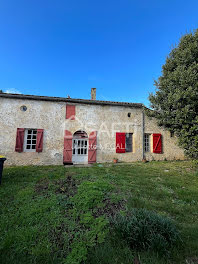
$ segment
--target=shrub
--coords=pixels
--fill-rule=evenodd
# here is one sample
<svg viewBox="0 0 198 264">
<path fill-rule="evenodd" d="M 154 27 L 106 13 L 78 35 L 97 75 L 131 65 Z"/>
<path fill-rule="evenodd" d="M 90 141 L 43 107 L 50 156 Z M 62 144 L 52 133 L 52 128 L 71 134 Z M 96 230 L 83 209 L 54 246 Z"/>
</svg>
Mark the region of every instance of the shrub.
<svg viewBox="0 0 198 264">
<path fill-rule="evenodd" d="M 168 253 L 168 250 L 172 248 L 180 239 L 179 233 L 175 225 L 172 220 L 168 218 L 147 210 L 145 209 L 133 209 L 125 215 L 118 214 L 113 218 L 111 220 L 112 228 L 120 238 L 125 239 L 130 246 L 132 248 L 140 250 L 144 250 L 146 249 L 153 250 L 159 253 Z"/>
</svg>

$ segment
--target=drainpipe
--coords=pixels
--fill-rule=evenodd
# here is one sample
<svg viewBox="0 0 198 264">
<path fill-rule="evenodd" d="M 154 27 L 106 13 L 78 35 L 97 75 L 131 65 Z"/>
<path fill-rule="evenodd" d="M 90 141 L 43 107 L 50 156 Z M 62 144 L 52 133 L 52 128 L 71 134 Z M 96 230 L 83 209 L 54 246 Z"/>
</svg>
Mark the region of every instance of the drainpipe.
<svg viewBox="0 0 198 264">
<path fill-rule="evenodd" d="M 142 161 L 145 157 L 144 156 L 144 107 L 142 107 Z"/>
</svg>

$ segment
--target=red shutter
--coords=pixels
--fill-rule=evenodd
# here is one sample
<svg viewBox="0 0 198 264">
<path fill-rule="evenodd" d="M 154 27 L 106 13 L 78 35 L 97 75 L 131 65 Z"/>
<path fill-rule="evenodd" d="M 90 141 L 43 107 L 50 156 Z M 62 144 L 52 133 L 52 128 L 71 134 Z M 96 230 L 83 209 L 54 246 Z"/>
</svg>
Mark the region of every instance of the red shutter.
<svg viewBox="0 0 198 264">
<path fill-rule="evenodd" d="M 24 133 L 25 129 L 23 128 L 17 128 L 16 142 L 15 151 L 18 152 L 23 152 L 24 135 Z"/>
<path fill-rule="evenodd" d="M 66 104 L 66 119 L 75 120 L 75 105 L 70 105 Z"/>
<path fill-rule="evenodd" d="M 94 163 L 96 162 L 96 158 L 97 144 L 97 131 L 94 131 L 90 133 L 89 138 L 89 143 L 88 158 L 88 163 Z"/>
<path fill-rule="evenodd" d="M 126 152 L 125 147 L 125 133 L 116 133 L 116 153 L 124 153 Z"/>
<path fill-rule="evenodd" d="M 43 148 L 43 131 L 45 130 L 41 129 L 37 129 L 37 133 L 36 146 L 36 152 L 42 152 Z"/>
<path fill-rule="evenodd" d="M 153 153 L 162 153 L 162 138 L 161 134 L 153 134 Z"/>
<path fill-rule="evenodd" d="M 65 129 L 64 144 L 63 159 L 63 163 L 72 163 L 72 133 L 70 131 L 66 130 Z"/>
</svg>

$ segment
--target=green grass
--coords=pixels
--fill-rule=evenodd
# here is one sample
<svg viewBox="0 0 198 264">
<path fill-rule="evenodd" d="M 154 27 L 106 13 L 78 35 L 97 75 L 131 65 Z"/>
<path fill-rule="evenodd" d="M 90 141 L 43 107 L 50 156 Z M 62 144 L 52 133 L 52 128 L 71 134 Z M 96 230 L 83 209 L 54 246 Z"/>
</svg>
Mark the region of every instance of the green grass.
<svg viewBox="0 0 198 264">
<path fill-rule="evenodd" d="M 193 264 L 198 263 L 198 171 L 196 163 L 191 161 L 185 161 L 169 162 L 162 162 L 137 163 L 121 165 L 95 165 L 89 168 L 66 168 L 62 166 L 28 167 L 19 167 L 5 168 L 0 191 L 0 263 L 30 263 L 43 264 L 54 263 L 85 264 L 134 263 L 134 259 L 139 259 L 141 264 L 182 263 Z M 124 212 L 133 208 L 146 208 L 173 219 L 181 233 L 182 241 L 180 246 L 171 251 L 168 256 L 160 257 L 155 252 L 131 250 L 125 242 L 116 239 L 109 231 L 109 217 L 114 215 L 118 212 Z"/>
</svg>

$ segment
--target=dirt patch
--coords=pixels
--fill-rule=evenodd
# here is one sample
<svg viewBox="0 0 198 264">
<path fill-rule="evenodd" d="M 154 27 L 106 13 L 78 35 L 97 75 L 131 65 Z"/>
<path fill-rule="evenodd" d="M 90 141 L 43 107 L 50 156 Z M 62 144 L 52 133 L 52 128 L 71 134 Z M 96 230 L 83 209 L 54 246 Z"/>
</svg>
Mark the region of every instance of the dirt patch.
<svg viewBox="0 0 198 264">
<path fill-rule="evenodd" d="M 59 193 L 66 194 L 67 197 L 72 196 L 77 192 L 77 189 L 76 182 L 72 176 L 72 174 L 68 174 L 65 179 L 62 179 L 53 181 L 53 185 L 58 189 L 55 189 L 55 193 Z M 42 195 L 46 194 L 49 189 L 50 184 L 50 180 L 46 178 L 45 178 L 38 181 L 35 186 L 35 193 L 38 194 Z M 52 182 L 51 183 L 52 185 Z"/>
<path fill-rule="evenodd" d="M 105 205 L 105 206 L 101 208 L 97 208 L 97 211 L 95 212 L 93 212 L 94 217 L 98 217 L 102 215 L 107 215 L 105 216 L 111 217 L 115 216 L 120 210 L 125 209 L 126 201 L 124 200 L 122 200 L 116 203 L 114 203 L 108 198 L 109 199 L 104 199 L 103 202 Z"/>
<path fill-rule="evenodd" d="M 68 174 L 66 179 L 62 179 L 57 181 L 56 184 L 56 185 L 60 186 L 56 189 L 56 193 L 59 193 L 66 194 L 66 196 L 74 196 L 76 194 L 77 190 L 76 182 L 74 178 L 70 175 L 69 176 Z"/>
</svg>

